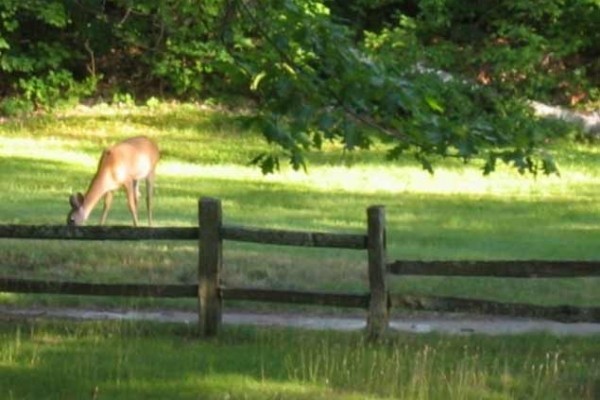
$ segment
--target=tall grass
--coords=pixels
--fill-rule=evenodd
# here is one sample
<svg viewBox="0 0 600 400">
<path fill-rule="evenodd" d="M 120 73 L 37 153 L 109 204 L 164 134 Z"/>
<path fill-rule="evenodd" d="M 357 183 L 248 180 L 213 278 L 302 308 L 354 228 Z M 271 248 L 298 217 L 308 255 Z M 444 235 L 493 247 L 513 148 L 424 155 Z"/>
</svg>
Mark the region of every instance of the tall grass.
<svg viewBox="0 0 600 400">
<path fill-rule="evenodd" d="M 100 323 L 0 323 L 0 397 L 9 399 L 109 398 L 113 399 L 152 398 L 187 399 L 280 399 L 502 399 L 594 399 L 599 393 L 600 368 L 597 342 L 590 338 L 557 338 L 541 335 L 524 336 L 517 338 L 479 337 L 451 337 L 399 335 L 379 344 L 365 343 L 361 335 L 348 333 L 295 331 L 272 329 L 228 328 L 217 340 L 197 341 L 192 328 L 112 321 Z"/>
<path fill-rule="evenodd" d="M 591 397 L 595 395 L 594 377 L 582 384 L 573 368 L 582 362 L 572 355 L 565 354 L 563 349 L 550 350 L 543 354 L 536 353 L 538 349 L 532 351 L 533 341 L 545 339 L 537 337 L 522 339 L 527 348 L 515 345 L 510 339 L 504 339 L 504 349 L 495 348 L 491 341 L 474 338 L 467 341 L 454 338 L 427 340 L 401 339 L 384 346 L 347 346 L 322 342 L 309 347 L 305 344 L 297 359 L 288 358 L 288 370 L 291 376 L 302 381 L 359 391 L 365 388 L 369 392 L 392 398 L 409 399 L 458 399 L 513 398 L 558 399 L 574 397 L 579 398 Z M 513 356 L 517 346 L 525 351 L 526 356 L 516 361 Z M 598 369 L 598 361 L 592 358 L 585 368 Z"/>
</svg>

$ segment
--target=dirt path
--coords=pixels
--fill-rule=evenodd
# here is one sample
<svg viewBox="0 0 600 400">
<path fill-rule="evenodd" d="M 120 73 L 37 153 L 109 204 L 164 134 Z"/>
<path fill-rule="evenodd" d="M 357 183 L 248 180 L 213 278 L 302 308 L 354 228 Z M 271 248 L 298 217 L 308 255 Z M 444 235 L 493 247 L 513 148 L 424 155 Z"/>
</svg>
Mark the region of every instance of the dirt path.
<svg viewBox="0 0 600 400">
<path fill-rule="evenodd" d="M 553 321 L 500 317 L 461 315 L 442 315 L 431 313 L 421 313 L 393 317 L 389 326 L 396 331 L 419 333 L 438 332 L 452 334 L 485 334 L 492 335 L 546 332 L 558 335 L 600 335 L 600 323 L 562 323 Z M 195 324 L 198 316 L 193 312 L 166 310 L 138 311 L 112 310 L 88 310 L 73 308 L 13 308 L 0 305 L 0 319 L 21 318 L 59 318 L 83 320 L 109 320 L 148 321 L 191 324 Z M 245 311 L 225 311 L 223 324 L 286 327 L 293 327 L 307 329 L 330 329 L 350 331 L 363 329 L 367 323 L 364 316 L 315 315 L 291 313 L 257 313 Z"/>
</svg>

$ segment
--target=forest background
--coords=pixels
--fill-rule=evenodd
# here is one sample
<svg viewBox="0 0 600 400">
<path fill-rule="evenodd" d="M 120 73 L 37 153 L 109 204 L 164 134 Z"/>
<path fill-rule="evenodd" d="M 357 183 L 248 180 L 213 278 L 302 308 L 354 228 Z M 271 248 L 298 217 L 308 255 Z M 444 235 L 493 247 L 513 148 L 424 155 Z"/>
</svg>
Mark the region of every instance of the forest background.
<svg viewBox="0 0 600 400">
<path fill-rule="evenodd" d="M 150 102 L 167 99 L 223 103 L 252 110 L 249 122 L 259 127 L 268 141 L 279 145 L 277 151 L 259 154 L 254 160 L 266 173 L 277 169 L 281 158 L 288 159 L 295 168 L 305 167 L 305 151 L 320 148 L 325 140 L 339 141 L 347 149 L 368 148 L 375 142 L 388 142 L 390 160 L 410 152 L 425 169 L 431 170 L 438 156 L 467 160 L 484 159 L 484 172 L 492 172 L 499 160 L 529 172 L 555 172 L 556 166 L 544 148 L 549 139 L 572 132 L 562 125 L 532 118 L 531 100 L 592 111 L 598 108 L 600 97 L 600 3 L 596 0 L 461 1 L 457 0 L 280 0 L 264 1 L 240 0 L 31 0 L 0 0 L 0 115 L 17 116 L 81 102 Z"/>
</svg>

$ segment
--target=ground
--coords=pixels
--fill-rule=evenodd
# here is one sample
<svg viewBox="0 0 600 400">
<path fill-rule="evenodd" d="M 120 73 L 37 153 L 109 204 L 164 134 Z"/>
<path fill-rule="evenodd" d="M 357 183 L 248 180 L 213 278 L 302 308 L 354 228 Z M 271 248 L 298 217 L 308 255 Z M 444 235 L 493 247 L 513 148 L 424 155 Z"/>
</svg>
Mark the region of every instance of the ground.
<svg viewBox="0 0 600 400">
<path fill-rule="evenodd" d="M 418 333 L 439 332 L 451 334 L 515 334 L 537 332 L 546 332 L 558 335 L 591 335 L 600 334 L 600 323 L 566 323 L 537 319 L 457 314 L 421 313 L 412 313 L 392 316 L 390 323 L 391 330 Z M 97 310 L 73 308 L 17 308 L 0 306 L 0 319 L 21 318 L 59 318 L 89 320 L 144 320 L 188 324 L 196 324 L 197 314 L 190 312 L 167 310 L 139 311 L 115 310 Z M 223 324 L 289 327 L 308 329 L 334 329 L 348 331 L 364 329 L 366 325 L 366 316 L 357 314 L 347 316 L 300 313 L 264 312 L 259 313 L 235 310 L 226 310 L 223 317 Z"/>
</svg>

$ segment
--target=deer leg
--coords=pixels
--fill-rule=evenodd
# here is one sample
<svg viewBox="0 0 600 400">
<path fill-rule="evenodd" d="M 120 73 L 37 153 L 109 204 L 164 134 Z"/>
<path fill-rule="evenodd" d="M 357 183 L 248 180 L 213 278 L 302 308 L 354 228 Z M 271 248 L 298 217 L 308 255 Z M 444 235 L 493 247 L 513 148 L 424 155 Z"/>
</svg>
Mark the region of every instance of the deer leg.
<svg viewBox="0 0 600 400">
<path fill-rule="evenodd" d="M 140 194 L 139 185 L 139 181 L 137 180 L 133 180 L 133 185 L 135 196 L 136 206 L 138 205 Z"/>
<path fill-rule="evenodd" d="M 105 194 L 104 198 L 104 202 L 102 214 L 101 216 L 100 225 L 104 225 L 105 222 L 110 208 L 112 204 L 113 197 L 113 193 L 114 192 L 110 191 Z"/>
<path fill-rule="evenodd" d="M 136 181 L 132 181 L 125 184 L 126 194 L 127 192 L 127 197 L 128 207 L 132 215 L 134 226 L 138 226 L 137 208 L 136 189 Z"/>
<path fill-rule="evenodd" d="M 154 189 L 154 178 L 155 176 L 153 171 L 152 173 L 150 173 L 146 179 L 146 200 L 148 219 L 149 226 L 153 226 L 152 213 L 152 200 Z"/>
</svg>

